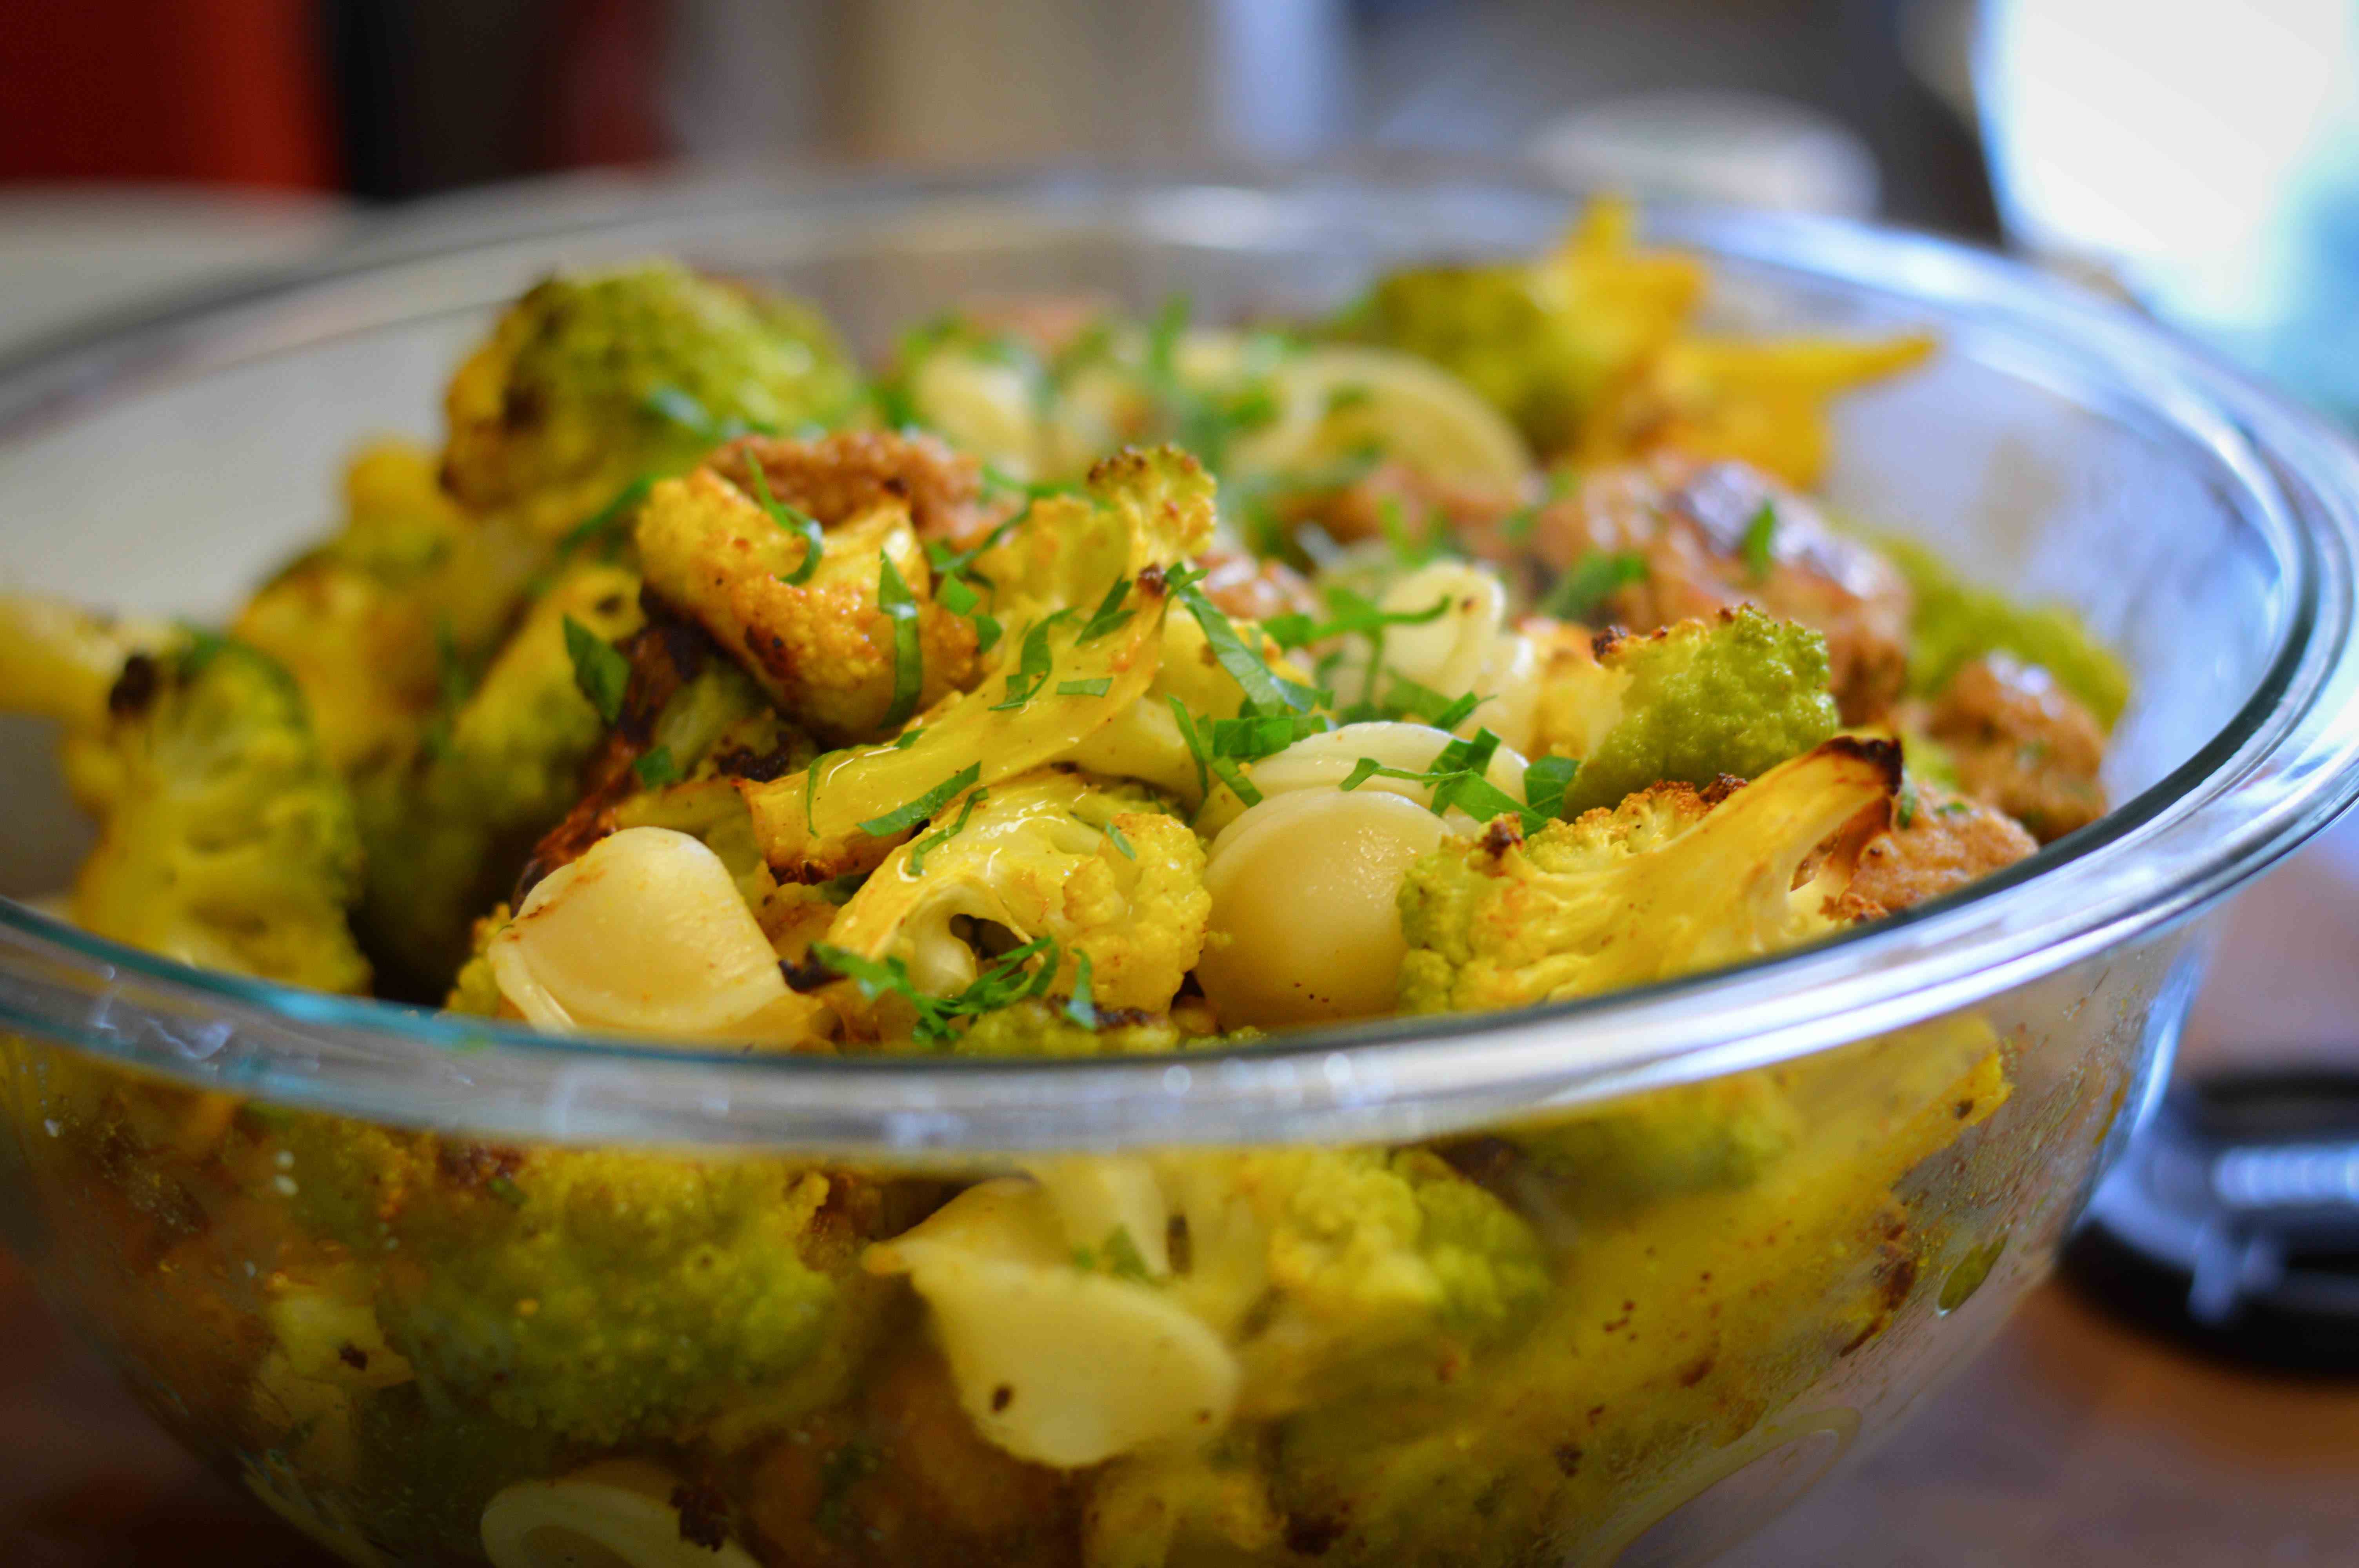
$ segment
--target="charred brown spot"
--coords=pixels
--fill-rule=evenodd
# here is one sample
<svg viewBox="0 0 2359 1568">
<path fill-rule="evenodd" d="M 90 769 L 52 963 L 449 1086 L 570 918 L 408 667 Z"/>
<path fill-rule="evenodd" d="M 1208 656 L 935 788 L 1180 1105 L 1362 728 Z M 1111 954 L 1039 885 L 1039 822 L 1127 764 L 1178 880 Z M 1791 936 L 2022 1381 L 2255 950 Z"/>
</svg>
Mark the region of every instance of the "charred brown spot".
<svg viewBox="0 0 2359 1568">
<path fill-rule="evenodd" d="M 1493 819 L 1484 830 L 1480 842 L 1481 849 L 1494 859 L 1498 859 L 1510 850 L 1521 847 L 1526 839 L 1520 824 L 1516 818 L 1503 815 Z"/>
<path fill-rule="evenodd" d="M 1005 1411 L 1012 1402 L 1015 1391 L 1011 1386 L 1004 1384 L 995 1387 L 991 1397 L 991 1408 L 995 1413 Z"/>
<path fill-rule="evenodd" d="M 1569 1443 L 1557 1445 L 1552 1452 L 1552 1456 L 1559 1470 L 1565 1476 L 1570 1478 L 1577 1475 L 1583 1456 L 1583 1451 L 1577 1445 Z"/>
<path fill-rule="evenodd" d="M 756 753 L 746 748 L 737 748 L 715 757 L 713 766 L 724 777 L 759 783 L 773 782 L 798 770 L 798 763 L 791 747 L 782 745 L 766 752 Z"/>
<path fill-rule="evenodd" d="M 678 1516 L 679 1540 L 718 1553 L 730 1540 L 730 1511 L 726 1495 L 709 1484 L 682 1483 L 674 1487 L 669 1500 Z"/>
<path fill-rule="evenodd" d="M 1141 570 L 1136 580 L 1136 587 L 1142 597 L 1149 600 L 1162 597 L 1167 590 L 1167 573 L 1160 565 L 1150 565 Z"/>
<path fill-rule="evenodd" d="M 1735 775 L 1723 773 L 1718 775 L 1699 793 L 1699 798 L 1708 806 L 1717 806 L 1745 786 L 1747 781 Z"/>
<path fill-rule="evenodd" d="M 789 989 L 798 993 L 810 993 L 832 983 L 840 977 L 824 964 L 810 960 L 780 959 L 779 967 L 784 982 Z"/>
<path fill-rule="evenodd" d="M 1684 1388 L 1692 1388 L 1702 1381 L 1712 1370 L 1715 1363 L 1712 1354 L 1707 1353 L 1680 1368 L 1678 1377 L 1680 1385 Z"/>
<path fill-rule="evenodd" d="M 156 660 L 145 653 L 131 654 L 107 694 L 108 711 L 116 719 L 133 719 L 144 714 L 152 704 L 159 686 L 159 668 Z"/>
<path fill-rule="evenodd" d="M 520 1150 L 490 1144 L 443 1142 L 436 1150 L 437 1173 L 446 1184 L 464 1189 L 480 1189 L 495 1181 L 510 1178 L 521 1168 L 526 1158 Z"/>
<path fill-rule="evenodd" d="M 545 401 L 536 387 L 512 382 L 505 390 L 502 400 L 500 421 L 505 429 L 511 433 L 526 433 L 538 427 L 546 417 L 547 410 Z"/>
<path fill-rule="evenodd" d="M 1953 1107 L 1953 1117 L 1962 1121 L 1971 1118 L 1976 1103 L 1970 1098 L 1958 1100 Z"/>
<path fill-rule="evenodd" d="M 369 1360 L 367 1354 L 353 1344 L 346 1342 L 338 1348 L 338 1358 L 342 1364 L 357 1371 L 366 1371 Z"/>
<path fill-rule="evenodd" d="M 1903 782 L 1903 758 L 1901 745 L 1894 740 L 1852 735 L 1837 735 L 1821 743 L 1819 751 L 1860 761 L 1876 769 L 1882 773 L 1886 790 L 1897 792 Z"/>
<path fill-rule="evenodd" d="M 1592 636 L 1591 644 L 1593 655 L 1601 662 L 1630 637 L 1629 630 L 1618 624 L 1610 624 Z"/>
<path fill-rule="evenodd" d="M 1285 1543 L 1288 1551 L 1302 1556 L 1316 1557 L 1323 1555 L 1342 1539 L 1346 1528 L 1343 1519 L 1330 1516 L 1310 1515 L 1289 1515 L 1286 1522 Z"/>
<path fill-rule="evenodd" d="M 1495 1136 L 1482 1135 L 1450 1143 L 1438 1151 L 1443 1160 L 1467 1178 L 1484 1185 L 1505 1179 L 1521 1164 L 1524 1156 L 1515 1144 Z"/>
</svg>

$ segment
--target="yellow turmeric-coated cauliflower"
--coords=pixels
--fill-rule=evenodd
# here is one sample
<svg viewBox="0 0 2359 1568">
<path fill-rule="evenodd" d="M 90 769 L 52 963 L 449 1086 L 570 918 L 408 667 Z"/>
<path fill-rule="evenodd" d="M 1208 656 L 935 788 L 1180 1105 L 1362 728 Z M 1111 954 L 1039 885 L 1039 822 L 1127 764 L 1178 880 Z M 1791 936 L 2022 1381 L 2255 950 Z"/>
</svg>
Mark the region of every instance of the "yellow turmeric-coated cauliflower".
<svg viewBox="0 0 2359 1568">
<path fill-rule="evenodd" d="M 1412 866 L 1399 893 L 1402 925 L 1410 948 L 1401 969 L 1401 1004 L 1407 1011 L 1480 1011 L 1560 1000 L 1725 965 L 1793 946 L 1840 928 L 1832 904 L 1847 885 L 1860 841 L 1886 826 L 1902 775 L 1897 745 L 1840 736 L 1736 791 L 1717 805 L 1684 784 L 1659 784 L 1571 822 L 1552 822 L 1527 840 L 1502 821 L 1477 840 L 1449 843 Z M 1799 888 L 1796 879 L 1832 839 L 1840 840 Z"/>
<path fill-rule="evenodd" d="M 771 783 L 743 785 L 766 859 L 782 880 L 817 881 L 877 865 L 889 843 L 935 815 L 970 786 L 991 785 L 1067 757 L 1145 696 L 1158 671 L 1168 600 L 1164 575 L 1210 542 L 1214 524 L 1211 481 L 1193 459 L 1169 448 L 1117 455 L 1094 468 L 1087 493 L 1043 498 L 971 563 L 979 610 L 1005 628 L 980 683 L 929 708 L 896 741 L 825 754 L 806 769 Z"/>
<path fill-rule="evenodd" d="M 1166 1010 L 1201 950 L 1210 902 L 1202 884 L 1204 852 L 1194 833 L 1141 789 L 1106 784 L 1064 770 L 1047 770 L 972 791 L 942 809 L 934 829 L 896 850 L 842 909 L 825 938 L 831 946 L 875 961 L 899 959 L 918 990 L 931 996 L 954 996 L 973 983 L 987 957 L 973 943 L 977 927 L 995 927 L 1021 945 L 1045 936 L 1056 945 L 1055 989 L 1071 993 L 1082 961 L 1090 965 L 1090 993 L 1096 1008 L 1152 1013 Z"/>
<path fill-rule="evenodd" d="M 864 741 L 973 681 L 977 637 L 974 623 L 937 602 L 928 561 L 905 505 L 887 503 L 810 536 L 788 530 L 749 495 L 710 468 L 655 486 L 637 523 L 636 536 L 648 586 L 668 602 L 692 617 L 751 673 L 788 717 L 830 744 Z M 914 621 L 915 641 L 898 636 L 906 618 Z M 914 653 L 916 668 L 903 667 L 903 654 Z"/>
<path fill-rule="evenodd" d="M 323 756 L 296 685 L 267 655 L 232 641 L 203 633 L 125 660 L 106 696 L 101 719 L 68 732 L 66 773 L 77 797 L 100 821 L 100 838 L 78 876 L 71 906 L 75 922 L 90 931 L 190 964 L 325 990 L 365 991 L 370 968 L 354 946 L 346 914 L 360 892 L 362 857 L 349 790 Z"/>
<path fill-rule="evenodd" d="M 247 602 L 232 626 L 234 635 L 279 660 L 302 688 L 331 761 L 348 771 L 408 751 L 455 675 L 476 665 L 504 629 L 538 551 L 500 523 L 470 516 L 440 488 L 431 455 L 408 443 L 386 441 L 363 448 L 349 462 L 344 480 L 346 520 L 335 535 L 288 565 Z"/>
</svg>

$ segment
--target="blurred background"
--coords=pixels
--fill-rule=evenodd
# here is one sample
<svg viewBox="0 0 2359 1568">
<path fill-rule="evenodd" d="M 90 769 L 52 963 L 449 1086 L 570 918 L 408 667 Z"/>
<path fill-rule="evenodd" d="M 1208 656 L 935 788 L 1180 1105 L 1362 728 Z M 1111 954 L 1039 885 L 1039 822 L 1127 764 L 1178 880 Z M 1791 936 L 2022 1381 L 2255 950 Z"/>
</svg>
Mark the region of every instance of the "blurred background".
<svg viewBox="0 0 2359 1568">
<path fill-rule="evenodd" d="M 1171 159 L 1206 153 L 1288 157 L 1356 147 L 1528 154 L 1571 181 L 1879 217 L 2023 249 L 2099 275 L 2343 413 L 2359 411 L 2359 49 L 2347 0 L 9 0 L 1 7 L 0 332 L 16 336 L 162 281 L 328 244 L 423 199 L 551 172 L 822 159 L 926 164 L 1087 156 Z"/>
<path fill-rule="evenodd" d="M 669 167 L 723 170 L 799 160 L 897 165 L 1426 150 L 1526 156 L 1569 184 L 1884 219 L 2003 246 L 2111 289 L 2343 419 L 2359 420 L 2359 6 L 2351 0 L 0 0 L 0 356 L 93 311 L 356 242 L 610 200 Z M 1744 1560 L 1752 1563 L 2212 1563 L 2359 1562 L 2359 1390 L 2192 1359 L 2051 1291 L 1970 1378 L 1840 1493 L 1815 1499 Z M 0 1334 L 38 1374 L 0 1380 L 0 1454 L 47 1454 L 49 1481 L 0 1505 L 0 1543 L 45 1563 L 187 1561 L 171 1543 L 193 1530 L 235 1546 L 245 1563 L 299 1561 L 277 1536 L 245 1530 L 85 1357 L 68 1350 L 0 1263 Z M 2349 824 L 2244 899 L 2187 1038 L 2192 1068 L 2359 1065 L 2359 830 Z M 2344 1318 L 2359 1324 L 2359 1249 L 2354 1249 Z"/>
</svg>

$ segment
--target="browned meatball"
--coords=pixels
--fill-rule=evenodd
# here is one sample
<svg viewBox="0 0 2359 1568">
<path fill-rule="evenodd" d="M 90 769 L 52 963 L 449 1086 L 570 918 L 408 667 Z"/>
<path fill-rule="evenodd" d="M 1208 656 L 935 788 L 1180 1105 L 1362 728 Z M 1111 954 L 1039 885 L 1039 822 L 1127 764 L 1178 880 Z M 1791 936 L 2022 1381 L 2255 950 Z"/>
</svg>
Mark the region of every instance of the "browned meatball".
<svg viewBox="0 0 2359 1568">
<path fill-rule="evenodd" d="M 1992 807 L 1919 783 L 1901 821 L 1876 836 L 1863 849 L 1839 912 L 1850 918 L 1874 918 L 1948 893 L 2026 858 L 2035 851 L 2038 843 L 2018 822 Z"/>
<path fill-rule="evenodd" d="M 1644 631 L 1748 602 L 1817 630 L 1828 639 L 1832 687 L 1846 723 L 1871 724 L 1885 717 L 1904 688 L 1912 596 L 1903 577 L 1874 549 L 1833 533 L 1813 503 L 1746 465 L 1664 457 L 1586 474 L 1572 493 L 1538 510 L 1526 546 L 1551 570 L 1560 573 L 1593 553 L 1636 553 L 1647 563 L 1646 576 L 1617 589 L 1593 617 Z M 1747 538 L 1767 506 L 1773 520 L 1767 557 L 1747 549 Z"/>
<path fill-rule="evenodd" d="M 1995 653 L 1966 664 L 1931 703 L 1927 733 L 1951 750 L 1963 792 L 2017 818 L 2043 844 L 2093 821 L 2106 811 L 2106 798 L 2099 776 L 2104 744 L 2103 730 L 2086 708 L 2059 686 L 2045 670 Z"/>
</svg>

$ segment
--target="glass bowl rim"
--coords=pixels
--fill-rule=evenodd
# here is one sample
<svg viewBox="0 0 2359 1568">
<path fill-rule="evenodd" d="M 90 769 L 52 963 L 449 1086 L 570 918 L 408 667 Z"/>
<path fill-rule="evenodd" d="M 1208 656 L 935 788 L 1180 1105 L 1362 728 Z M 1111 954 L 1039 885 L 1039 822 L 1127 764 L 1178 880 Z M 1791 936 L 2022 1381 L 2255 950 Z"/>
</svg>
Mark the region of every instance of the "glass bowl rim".
<svg viewBox="0 0 2359 1568">
<path fill-rule="evenodd" d="M 1125 1144 L 1427 1137 L 1523 1112 L 1764 1065 L 1966 1007 L 2197 912 L 2322 828 L 2359 795 L 2359 647 L 2351 636 L 2359 543 L 2359 451 L 2335 429 L 2125 307 L 1988 252 L 1919 232 L 1826 219 L 1671 205 L 1644 210 L 1650 235 L 1833 287 L 1979 316 L 2083 356 L 2105 386 L 2196 446 L 2240 487 L 2243 522 L 2262 533 L 2292 600 L 2264 676 L 2227 724 L 2182 764 L 2089 827 L 1976 886 L 1824 943 L 1696 976 L 1518 1012 L 1389 1019 L 1288 1033 L 1255 1045 L 1174 1056 L 1043 1059 L 766 1055 L 573 1037 L 200 970 L 80 932 L 21 903 L 0 899 L 0 1028 L 268 1100 L 408 1124 L 562 1140 L 811 1147 L 853 1152 L 984 1152 Z M 1575 195 L 1515 163 L 1394 157 L 1145 170 L 1070 166 L 947 174 L 809 171 L 638 182 L 619 211 L 609 181 L 568 181 L 592 211 L 559 220 L 487 221 L 429 244 L 370 243 L 67 333 L 0 362 L 0 443 L 22 438 L 159 363 L 184 368 L 213 341 L 349 290 L 394 287 L 427 269 L 583 239 L 776 212 L 782 201 L 851 221 L 954 199 L 998 202 L 1035 222 L 1066 212 L 1118 223 L 1158 202 L 1332 196 L 1403 204 L 1460 189 L 1568 204 Z M 461 204 L 496 215 L 497 192 Z"/>
</svg>

